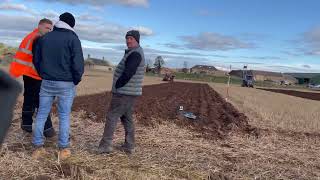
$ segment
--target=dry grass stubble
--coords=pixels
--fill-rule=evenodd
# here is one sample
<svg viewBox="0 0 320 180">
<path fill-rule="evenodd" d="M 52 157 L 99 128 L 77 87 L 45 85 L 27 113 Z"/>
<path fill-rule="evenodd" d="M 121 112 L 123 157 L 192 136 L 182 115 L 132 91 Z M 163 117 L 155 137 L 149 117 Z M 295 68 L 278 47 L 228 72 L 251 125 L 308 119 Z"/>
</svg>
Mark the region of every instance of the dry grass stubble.
<svg viewBox="0 0 320 180">
<path fill-rule="evenodd" d="M 248 116 L 250 120 L 250 124 L 257 127 L 265 129 L 279 129 L 287 131 L 301 132 L 310 133 L 320 133 L 320 101 L 315 101 L 287 95 L 260 90 L 248 88 L 244 88 L 236 86 L 232 86 L 229 90 L 229 101 Z M 213 88 L 223 96 L 226 97 L 226 85 L 222 84 L 210 84 Z"/>
</svg>

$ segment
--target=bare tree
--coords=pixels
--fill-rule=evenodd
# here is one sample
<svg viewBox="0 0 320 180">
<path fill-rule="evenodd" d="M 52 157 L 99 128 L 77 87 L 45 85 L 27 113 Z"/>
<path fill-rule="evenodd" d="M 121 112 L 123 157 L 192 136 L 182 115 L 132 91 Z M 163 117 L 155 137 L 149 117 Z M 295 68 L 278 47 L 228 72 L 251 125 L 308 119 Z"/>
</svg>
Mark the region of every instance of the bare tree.
<svg viewBox="0 0 320 180">
<path fill-rule="evenodd" d="M 157 56 L 155 59 L 154 65 L 155 69 L 159 74 L 161 70 L 161 69 L 165 63 L 162 57 L 161 56 Z"/>
</svg>

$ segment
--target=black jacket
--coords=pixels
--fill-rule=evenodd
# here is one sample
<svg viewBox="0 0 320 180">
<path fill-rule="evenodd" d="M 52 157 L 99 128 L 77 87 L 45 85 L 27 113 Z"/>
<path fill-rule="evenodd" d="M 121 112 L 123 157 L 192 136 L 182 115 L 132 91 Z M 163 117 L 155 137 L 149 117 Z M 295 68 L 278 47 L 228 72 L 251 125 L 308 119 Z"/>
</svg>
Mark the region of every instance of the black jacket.
<svg viewBox="0 0 320 180">
<path fill-rule="evenodd" d="M 123 72 L 117 81 L 115 87 L 116 85 L 116 89 L 120 88 L 126 85 L 135 74 L 139 65 L 140 64 L 142 59 L 141 55 L 137 52 L 132 52 L 127 58 L 127 60 L 125 64 L 125 68 Z"/>
<path fill-rule="evenodd" d="M 41 78 L 47 80 L 62 81 L 66 81 L 73 82 L 76 86 L 81 80 L 81 78 L 84 72 L 84 61 L 82 49 L 80 41 L 77 35 L 71 30 L 54 27 L 53 31 L 40 38 L 37 43 L 33 60 L 35 67 L 39 74 Z"/>
</svg>

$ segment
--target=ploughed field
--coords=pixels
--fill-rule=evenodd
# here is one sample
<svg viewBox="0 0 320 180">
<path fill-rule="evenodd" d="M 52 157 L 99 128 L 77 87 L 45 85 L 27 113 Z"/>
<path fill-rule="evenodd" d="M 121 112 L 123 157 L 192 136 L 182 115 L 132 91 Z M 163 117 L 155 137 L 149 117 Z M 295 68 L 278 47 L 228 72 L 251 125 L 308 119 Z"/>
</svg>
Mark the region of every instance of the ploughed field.
<svg viewBox="0 0 320 180">
<path fill-rule="evenodd" d="M 140 124 L 152 126 L 159 123 L 164 120 L 172 122 L 183 128 L 189 128 L 200 133 L 207 138 L 222 138 L 228 133 L 232 131 L 242 132 L 240 133 L 252 132 L 253 128 L 248 125 L 248 118 L 223 99 L 220 95 L 206 84 L 176 82 L 154 85 L 144 86 L 143 91 L 143 95 L 137 99 L 135 110 L 135 118 Z M 113 94 L 109 92 L 102 93 L 76 97 L 73 107 L 74 112 L 82 110 L 86 112 L 86 115 L 98 122 L 105 121 L 106 114 Z M 185 112 L 192 112 L 196 117 L 196 119 L 190 119 L 184 116 L 179 109 L 182 105 Z"/>
</svg>

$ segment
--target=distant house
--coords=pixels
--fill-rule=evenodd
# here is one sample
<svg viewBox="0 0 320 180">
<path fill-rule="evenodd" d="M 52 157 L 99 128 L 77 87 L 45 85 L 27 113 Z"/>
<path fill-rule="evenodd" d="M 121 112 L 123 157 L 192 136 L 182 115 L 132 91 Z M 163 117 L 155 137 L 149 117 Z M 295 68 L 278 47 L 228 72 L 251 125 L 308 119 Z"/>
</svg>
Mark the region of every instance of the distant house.
<svg viewBox="0 0 320 180">
<path fill-rule="evenodd" d="M 190 70 L 191 73 L 198 74 L 215 74 L 216 71 L 218 71 L 214 66 L 200 65 L 197 65 L 193 66 Z"/>
<path fill-rule="evenodd" d="M 114 69 L 114 68 L 110 62 L 106 60 L 105 60 L 104 56 L 102 59 L 94 58 L 91 57 L 89 53 L 88 56 L 86 60 L 85 61 L 85 68 L 88 69 L 93 69 L 107 71 L 113 71 Z"/>
<path fill-rule="evenodd" d="M 255 81 L 269 81 L 280 84 L 284 83 L 287 84 L 294 84 L 298 83 L 297 79 L 290 75 L 277 72 L 262 71 L 254 70 L 248 70 L 247 72 L 253 76 Z M 229 73 L 231 76 L 235 76 L 241 78 L 242 78 L 243 74 L 243 70 L 233 70 Z"/>
</svg>

